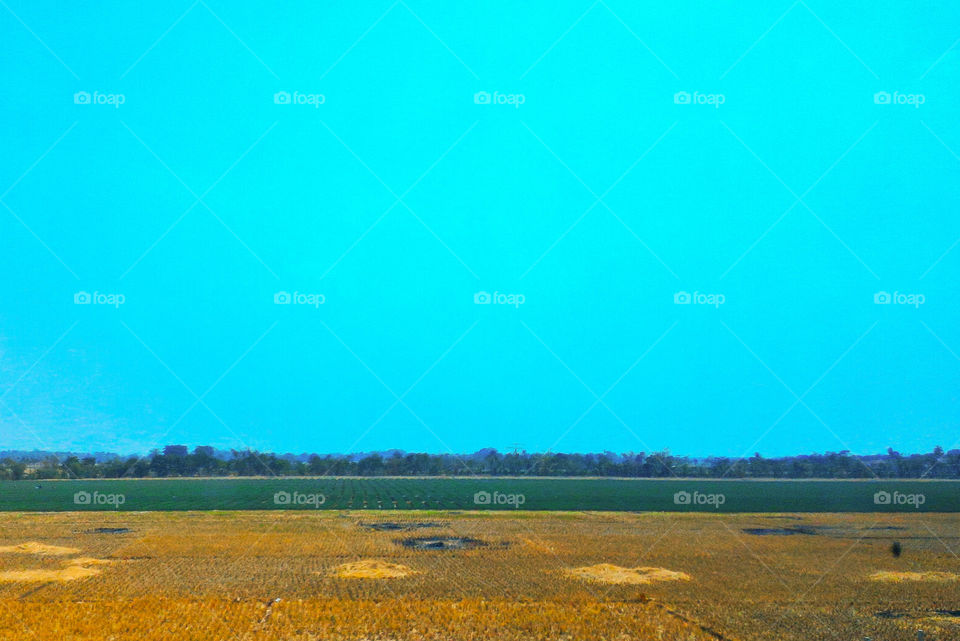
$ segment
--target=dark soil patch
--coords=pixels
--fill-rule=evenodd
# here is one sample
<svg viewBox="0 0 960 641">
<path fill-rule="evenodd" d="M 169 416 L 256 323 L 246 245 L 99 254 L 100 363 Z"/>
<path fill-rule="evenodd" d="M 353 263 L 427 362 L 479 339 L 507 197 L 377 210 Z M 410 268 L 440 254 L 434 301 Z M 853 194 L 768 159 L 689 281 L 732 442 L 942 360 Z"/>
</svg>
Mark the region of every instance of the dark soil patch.
<svg viewBox="0 0 960 641">
<path fill-rule="evenodd" d="M 896 619 L 903 618 L 907 615 L 901 612 L 897 612 L 889 610 L 886 610 L 875 613 L 875 616 L 879 618 Z"/>
<path fill-rule="evenodd" d="M 469 549 L 486 546 L 486 542 L 480 540 L 467 537 L 414 537 L 412 538 L 401 539 L 396 542 L 406 547 L 423 550 L 446 550 Z"/>
<path fill-rule="evenodd" d="M 817 533 L 814 528 L 803 526 L 790 528 L 744 528 L 742 531 L 748 534 L 762 536 L 766 535 L 775 536 L 804 535 L 816 535 Z"/>
<path fill-rule="evenodd" d="M 116 528 L 106 527 L 102 527 L 100 528 L 96 528 L 90 532 L 92 533 L 103 534 L 119 534 L 128 533 L 132 531 L 131 529 L 127 528 L 120 527 Z"/>
<path fill-rule="evenodd" d="M 48 581 L 37 586 L 22 594 L 18 598 L 18 600 L 23 600 L 41 590 L 53 584 L 53 581 Z"/>
<path fill-rule="evenodd" d="M 376 531 L 405 531 L 429 528 L 438 528 L 447 527 L 447 524 L 435 522 L 377 522 L 373 523 L 359 523 L 360 527 Z"/>
<path fill-rule="evenodd" d="M 904 526 L 873 526 L 865 529 L 869 530 L 907 530 L 908 528 Z"/>
<path fill-rule="evenodd" d="M 920 619 L 932 616 L 955 617 L 960 619 L 960 610 L 950 610 L 939 609 L 915 613 L 909 613 L 887 610 L 877 612 L 873 615 L 879 618 L 894 619 L 908 618 L 913 619 Z"/>
</svg>

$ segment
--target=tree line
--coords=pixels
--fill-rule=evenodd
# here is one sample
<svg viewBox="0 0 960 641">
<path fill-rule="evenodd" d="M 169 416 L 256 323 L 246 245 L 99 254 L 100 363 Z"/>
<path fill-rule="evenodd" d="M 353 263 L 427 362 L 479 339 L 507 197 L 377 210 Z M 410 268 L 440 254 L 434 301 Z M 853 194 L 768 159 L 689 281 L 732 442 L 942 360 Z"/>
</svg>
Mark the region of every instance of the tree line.
<svg viewBox="0 0 960 641">
<path fill-rule="evenodd" d="M 671 455 L 668 451 L 648 453 L 529 453 L 522 451 L 503 453 L 489 448 L 465 455 L 414 453 L 394 451 L 353 455 L 283 454 L 245 450 L 220 451 L 208 446 L 197 446 L 192 451 L 185 445 L 169 445 L 142 457 L 57 455 L 50 453 L 10 456 L 0 459 L 0 480 L 52 479 L 149 478 L 219 476 L 559 476 L 563 477 L 686 478 L 869 479 L 873 478 L 930 479 L 960 479 L 960 450 L 945 451 L 937 446 L 932 452 L 903 455 L 891 449 L 884 454 L 855 455 L 847 451 L 769 458 L 757 454 L 744 458 L 717 457 L 697 458 Z"/>
</svg>

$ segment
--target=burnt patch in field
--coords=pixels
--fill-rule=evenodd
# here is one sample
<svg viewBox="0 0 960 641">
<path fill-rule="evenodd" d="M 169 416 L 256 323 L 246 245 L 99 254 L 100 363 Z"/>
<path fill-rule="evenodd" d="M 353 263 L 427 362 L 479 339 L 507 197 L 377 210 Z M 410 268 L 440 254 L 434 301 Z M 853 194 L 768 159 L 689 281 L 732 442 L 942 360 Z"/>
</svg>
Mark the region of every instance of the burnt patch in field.
<svg viewBox="0 0 960 641">
<path fill-rule="evenodd" d="M 359 523 L 360 527 L 376 531 L 406 531 L 431 528 L 440 528 L 447 527 L 448 524 L 436 522 L 376 522 L 372 523 Z"/>
<path fill-rule="evenodd" d="M 743 528 L 743 532 L 748 534 L 760 536 L 779 536 L 802 535 L 814 535 L 819 534 L 813 527 L 799 526 L 800 527 L 776 528 Z"/>
<path fill-rule="evenodd" d="M 413 537 L 397 540 L 397 543 L 409 548 L 423 550 L 453 550 L 470 549 L 487 546 L 487 543 L 478 539 L 467 537 Z"/>
<path fill-rule="evenodd" d="M 914 619 L 922 619 L 932 617 L 960 618 L 960 610 L 935 609 L 931 610 L 909 613 L 901 611 L 887 610 L 877 612 L 873 615 L 878 618 L 893 619 L 901 619 L 905 618 Z"/>
<path fill-rule="evenodd" d="M 133 531 L 129 528 L 121 527 L 99 527 L 101 528 L 96 528 L 90 531 L 90 533 L 101 534 L 120 534 L 129 533 Z"/>
</svg>

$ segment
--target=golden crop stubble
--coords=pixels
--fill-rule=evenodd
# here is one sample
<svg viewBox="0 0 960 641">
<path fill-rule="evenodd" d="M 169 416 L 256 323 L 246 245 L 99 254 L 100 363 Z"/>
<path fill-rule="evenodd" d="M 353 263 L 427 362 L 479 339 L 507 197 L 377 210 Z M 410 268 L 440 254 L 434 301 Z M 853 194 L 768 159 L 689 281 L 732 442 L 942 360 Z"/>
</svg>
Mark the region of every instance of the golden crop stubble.
<svg viewBox="0 0 960 641">
<path fill-rule="evenodd" d="M 924 615 L 937 608 L 956 609 L 956 583 L 915 581 L 887 583 L 869 579 L 873 572 L 960 572 L 959 564 L 925 528 L 930 527 L 941 541 L 957 550 L 958 515 L 923 515 L 922 522 L 910 515 L 803 515 L 779 519 L 772 515 L 651 514 L 430 514 L 378 512 L 376 518 L 408 524 L 436 520 L 442 527 L 380 532 L 362 527 L 371 513 L 244 512 L 236 513 L 18 515 L 0 523 L 0 547 L 30 542 L 82 550 L 80 556 L 115 561 L 90 578 L 47 584 L 0 584 L 0 639 L 45 638 L 105 641 L 111 637 L 146 639 L 219 639 L 234 630 L 244 639 L 395 638 L 400 640 L 499 638 L 658 638 L 666 641 L 707 639 L 699 628 L 668 613 L 666 608 L 741 641 L 775 638 L 789 641 L 870 636 L 877 641 L 901 641 L 907 623 L 959 638 L 956 624 Z M 689 575 L 689 580 L 637 585 L 596 584 L 566 575 L 567 570 L 606 564 L 625 568 L 658 567 Z M 337 578 L 331 569 L 370 558 L 410 568 L 411 575 L 384 580 Z M 397 542 L 413 536 L 470 537 L 487 544 L 470 550 L 414 550 Z M 61 568 L 65 557 L 0 552 L 0 570 Z M 816 533 L 757 537 L 742 529 L 802 527 Z M 909 611 L 911 618 L 898 621 L 878 619 L 873 613 L 888 609 Z M 95 526 L 126 527 L 132 531 L 118 535 L 91 533 Z M 903 540 L 904 556 L 895 558 L 887 551 L 893 536 Z"/>
</svg>

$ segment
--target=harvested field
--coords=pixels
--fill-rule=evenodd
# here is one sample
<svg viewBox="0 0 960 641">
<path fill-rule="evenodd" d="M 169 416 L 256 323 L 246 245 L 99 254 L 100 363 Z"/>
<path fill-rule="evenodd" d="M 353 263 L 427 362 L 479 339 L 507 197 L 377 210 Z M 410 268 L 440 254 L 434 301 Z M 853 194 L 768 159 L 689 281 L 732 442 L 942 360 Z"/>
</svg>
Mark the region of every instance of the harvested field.
<svg viewBox="0 0 960 641">
<path fill-rule="evenodd" d="M 87 641 L 131 640 L 356 641 L 371 639 L 398 641 L 581 641 L 717 641 L 814 641 L 841 640 L 907 641 L 922 627 L 928 641 L 960 640 L 960 592 L 957 581 L 931 578 L 960 574 L 960 561 L 949 550 L 960 550 L 960 514 L 866 514 L 757 515 L 581 512 L 382 512 L 375 519 L 398 524 L 443 523 L 429 533 L 371 529 L 371 512 L 272 511 L 268 512 L 91 513 L 9 513 L 0 523 L 0 546 L 16 552 L 0 553 L 0 641 L 44 640 Z M 397 543 L 407 537 L 429 541 L 461 539 L 488 543 L 455 549 L 410 547 Z M 787 524 L 792 528 L 810 528 L 817 536 L 749 536 L 743 530 Z M 904 546 L 901 558 L 889 554 L 894 537 Z M 133 530 L 120 536 L 93 529 L 121 527 Z M 69 547 L 69 555 L 39 552 Z M 900 579 L 873 579 L 877 573 Z"/>
</svg>

